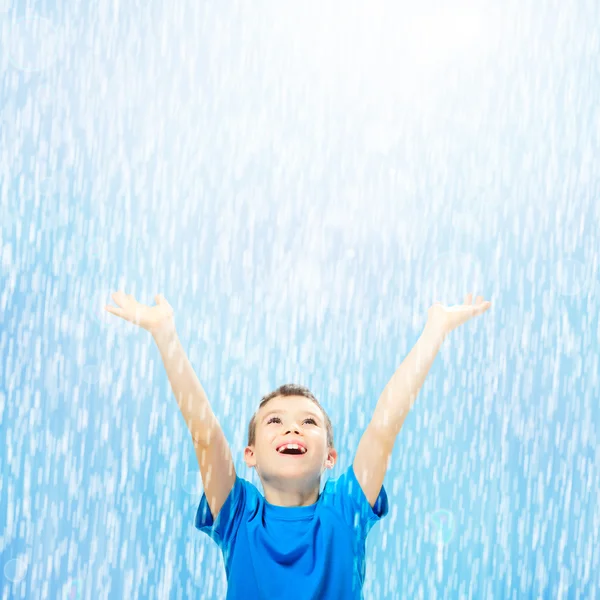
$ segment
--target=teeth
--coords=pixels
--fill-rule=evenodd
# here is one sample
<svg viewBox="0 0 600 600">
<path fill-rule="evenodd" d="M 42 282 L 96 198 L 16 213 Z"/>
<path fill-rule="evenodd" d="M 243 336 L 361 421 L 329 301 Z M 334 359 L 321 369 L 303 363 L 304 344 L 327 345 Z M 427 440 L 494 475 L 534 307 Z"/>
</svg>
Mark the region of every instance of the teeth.
<svg viewBox="0 0 600 600">
<path fill-rule="evenodd" d="M 306 449 L 299 446 L 295 444 L 288 444 L 281 446 L 278 450 L 278 452 L 282 453 L 281 452 L 286 449 L 299 449 L 304 453 L 306 453 Z"/>
</svg>

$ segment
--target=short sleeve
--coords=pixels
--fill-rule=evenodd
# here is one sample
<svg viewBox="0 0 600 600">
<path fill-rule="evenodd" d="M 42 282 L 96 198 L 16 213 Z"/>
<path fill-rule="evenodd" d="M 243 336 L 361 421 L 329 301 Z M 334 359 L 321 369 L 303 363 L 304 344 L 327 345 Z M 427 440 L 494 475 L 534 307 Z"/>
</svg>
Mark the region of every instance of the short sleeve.
<svg viewBox="0 0 600 600">
<path fill-rule="evenodd" d="M 195 527 L 210 536 L 224 552 L 232 545 L 245 513 L 251 492 L 249 483 L 237 475 L 234 484 L 229 494 L 219 512 L 216 521 L 214 521 L 205 493 L 203 493 L 195 518 Z"/>
<path fill-rule="evenodd" d="M 343 519 L 350 527 L 354 529 L 358 537 L 365 539 L 373 526 L 376 523 L 388 513 L 389 508 L 387 494 L 383 485 L 373 508 L 369 503 L 357 479 L 352 463 L 345 472 L 337 479 L 327 484 L 332 486 L 328 491 L 328 495 L 337 512 L 341 513 Z"/>
</svg>

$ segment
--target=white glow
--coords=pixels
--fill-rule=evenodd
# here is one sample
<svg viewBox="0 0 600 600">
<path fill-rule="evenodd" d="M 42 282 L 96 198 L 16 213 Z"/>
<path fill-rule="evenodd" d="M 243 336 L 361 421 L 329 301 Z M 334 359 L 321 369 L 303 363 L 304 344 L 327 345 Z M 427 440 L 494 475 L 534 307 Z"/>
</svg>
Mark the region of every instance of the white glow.
<svg viewBox="0 0 600 600">
<path fill-rule="evenodd" d="M 303 3 L 295 8 L 289 4 L 282 5 L 275 19 L 274 30 L 278 37 L 282 36 L 295 51 L 295 55 L 303 59 L 305 67 L 312 66 L 321 72 L 328 72 L 331 77 L 366 67 L 377 68 L 378 63 L 394 65 L 403 71 L 406 66 L 410 70 L 448 61 L 468 51 L 462 58 L 474 59 L 485 46 L 487 24 L 484 15 L 474 4 L 466 2 L 456 3 L 447 8 L 438 7 L 427 12 L 416 12 L 403 6 L 387 5 L 380 1 L 357 6 L 346 3 Z M 342 71 L 337 73 L 331 69 L 336 68 Z"/>
<path fill-rule="evenodd" d="M 482 16 L 473 12 L 462 12 L 454 8 L 439 10 L 429 15 L 419 15 L 411 20 L 411 27 L 407 37 L 408 46 L 411 50 L 411 54 L 419 66 L 444 62 L 457 57 L 462 53 L 468 51 L 475 55 L 484 43 L 485 22 Z"/>
</svg>

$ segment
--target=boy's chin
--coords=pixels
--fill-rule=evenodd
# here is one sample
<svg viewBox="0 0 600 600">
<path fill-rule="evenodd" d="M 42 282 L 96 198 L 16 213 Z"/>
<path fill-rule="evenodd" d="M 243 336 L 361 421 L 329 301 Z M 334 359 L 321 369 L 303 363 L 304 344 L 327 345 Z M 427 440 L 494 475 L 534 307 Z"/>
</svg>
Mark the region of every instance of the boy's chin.
<svg viewBox="0 0 600 600">
<path fill-rule="evenodd" d="M 314 466 L 314 462 L 309 458 L 304 457 L 300 458 L 290 457 L 292 458 L 275 458 L 272 464 L 278 469 L 289 469 L 294 470 L 299 468 L 301 469 L 311 465 Z"/>
</svg>

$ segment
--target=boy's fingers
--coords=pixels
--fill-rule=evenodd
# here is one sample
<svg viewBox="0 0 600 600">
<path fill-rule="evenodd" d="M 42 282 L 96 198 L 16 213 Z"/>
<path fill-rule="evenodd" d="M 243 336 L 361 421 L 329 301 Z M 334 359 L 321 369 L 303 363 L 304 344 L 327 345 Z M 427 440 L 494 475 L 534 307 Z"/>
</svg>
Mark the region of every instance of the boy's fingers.
<svg viewBox="0 0 600 600">
<path fill-rule="evenodd" d="M 128 296 L 121 291 L 117 291 L 113 293 L 112 292 L 111 297 L 115 303 L 116 303 L 120 306 L 122 306 L 125 301 L 127 300 Z"/>
<path fill-rule="evenodd" d="M 477 314 L 481 314 L 488 310 L 490 308 L 491 304 L 491 302 L 489 301 L 483 302 L 485 303 L 480 304 L 478 309 Z"/>
<path fill-rule="evenodd" d="M 123 317 L 123 310 L 119 308 L 111 307 L 113 306 L 105 305 L 104 309 L 109 312 L 120 317 Z"/>
</svg>

